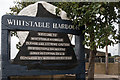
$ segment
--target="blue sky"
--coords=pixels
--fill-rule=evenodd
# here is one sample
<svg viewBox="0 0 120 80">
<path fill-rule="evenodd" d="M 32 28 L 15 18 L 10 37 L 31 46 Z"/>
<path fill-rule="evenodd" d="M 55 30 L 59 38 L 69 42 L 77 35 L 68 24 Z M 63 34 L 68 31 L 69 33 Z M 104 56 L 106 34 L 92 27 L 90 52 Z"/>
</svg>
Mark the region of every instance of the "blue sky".
<svg viewBox="0 0 120 80">
<path fill-rule="evenodd" d="M 10 12 L 9 8 L 13 6 L 15 4 L 12 2 L 16 0 L 0 0 L 0 18 L 2 17 L 2 15 L 7 14 L 5 13 Z M 15 57 L 13 56 L 17 55 L 12 53 L 16 53 L 19 51 L 16 49 L 16 44 L 17 44 L 19 40 L 15 37 L 12 37 L 11 42 L 12 40 L 11 45 L 12 45 L 11 50 L 12 55 L 10 56 L 13 58 Z M 108 52 L 112 54 L 113 55 L 117 55 L 118 53 L 118 44 L 116 45 L 113 47 L 114 46 L 109 46 Z M 105 52 L 105 49 L 99 49 L 97 50 Z M 118 25 L 116 24 L 114 24 L 117 29 L 118 27 Z M 0 28 L 0 34 L 1 32 L 1 27 Z M 0 26 L 2 24 L 0 23 Z M 0 20 L 0 21 L 1 22 L 1 18 Z M 0 38 L 1 40 L 1 35 Z M 0 51 L 1 51 L 1 50 L 0 49 Z"/>
</svg>

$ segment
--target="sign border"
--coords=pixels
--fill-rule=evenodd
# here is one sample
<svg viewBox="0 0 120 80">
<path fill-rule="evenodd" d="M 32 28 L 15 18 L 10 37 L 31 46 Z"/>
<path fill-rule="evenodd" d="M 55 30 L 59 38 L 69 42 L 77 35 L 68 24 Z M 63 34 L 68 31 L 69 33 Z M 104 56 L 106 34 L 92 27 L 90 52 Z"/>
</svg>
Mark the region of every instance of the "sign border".
<svg viewBox="0 0 120 80">
<path fill-rule="evenodd" d="M 33 19 L 34 17 L 18 16 L 16 16 L 6 15 L 2 17 L 2 34 L 1 39 L 2 37 L 1 42 L 1 74 L 0 76 L 1 80 L 9 80 L 10 75 L 11 76 L 16 76 L 14 75 L 21 76 L 27 76 L 48 75 L 63 74 L 76 74 L 76 79 L 82 78 L 81 79 L 81 80 L 85 80 L 85 60 L 84 45 L 82 44 L 84 39 L 84 35 L 82 34 L 81 33 L 83 29 L 80 30 L 79 34 L 74 32 L 70 32 L 65 30 L 58 31 L 58 30 L 53 31 L 49 30 L 36 29 L 32 28 L 27 28 L 29 27 L 22 28 L 15 26 L 11 26 L 7 25 L 5 20 L 8 18 L 21 17 L 22 19 L 25 18 L 31 18 Z M 49 32 L 62 32 L 76 34 L 75 39 L 75 52 L 77 56 L 77 61 L 78 59 L 79 64 L 75 69 L 65 70 L 60 71 L 59 69 L 58 71 L 52 70 L 27 70 L 27 67 L 19 65 L 11 64 L 10 57 L 10 31 L 14 31 L 13 30 L 28 31 L 40 31 L 44 32 L 42 31 Z M 37 19 L 36 16 L 35 19 Z"/>
</svg>

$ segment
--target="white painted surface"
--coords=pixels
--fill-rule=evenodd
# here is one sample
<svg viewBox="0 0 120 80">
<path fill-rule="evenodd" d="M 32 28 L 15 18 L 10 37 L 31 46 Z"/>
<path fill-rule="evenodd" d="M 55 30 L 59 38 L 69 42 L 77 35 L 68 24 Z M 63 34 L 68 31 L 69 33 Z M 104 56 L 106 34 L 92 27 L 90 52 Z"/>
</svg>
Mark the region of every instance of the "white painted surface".
<svg viewBox="0 0 120 80">
<path fill-rule="evenodd" d="M 56 8 L 58 8 L 44 1 L 40 1 L 38 2 L 37 2 L 34 4 L 32 4 L 24 8 L 20 11 L 18 15 L 31 16 L 35 17 L 37 13 L 38 5 L 40 3 L 42 4 L 44 8 L 52 14 L 56 15 L 55 11 L 56 13 Z M 17 33 L 21 44 L 22 46 L 25 41 L 29 33 L 28 31 L 23 31 L 25 32 L 18 31 L 20 32 L 17 32 Z M 66 12 L 61 10 L 60 15 L 58 15 L 62 18 L 60 19 L 69 20 L 67 17 L 67 16 Z"/>
</svg>

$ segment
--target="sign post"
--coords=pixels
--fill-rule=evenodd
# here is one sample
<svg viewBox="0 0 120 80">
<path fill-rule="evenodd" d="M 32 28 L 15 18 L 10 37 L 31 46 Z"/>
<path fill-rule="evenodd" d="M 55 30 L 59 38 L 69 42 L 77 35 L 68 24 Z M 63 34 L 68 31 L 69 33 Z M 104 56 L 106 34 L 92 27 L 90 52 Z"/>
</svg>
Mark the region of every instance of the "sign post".
<svg viewBox="0 0 120 80">
<path fill-rule="evenodd" d="M 2 46 L 1 57 L 1 80 L 9 80 L 9 77 L 12 76 L 25 76 L 42 75 L 46 75 L 65 74 L 76 74 L 76 78 L 77 80 L 80 78 L 83 80 L 85 80 L 85 61 L 84 47 L 82 43 L 84 38 L 83 37 L 82 31 L 83 29 L 82 28 L 74 27 L 73 26 L 71 21 L 53 18 L 46 18 L 34 17 L 20 16 L 4 15 L 2 18 L 2 43 L 1 48 Z M 20 50 L 16 56 L 13 60 L 10 60 L 10 31 L 29 31 L 29 33 L 25 41 L 21 47 Z M 74 52 L 74 48 L 70 42 L 70 41 L 67 34 L 72 34 L 76 35 L 75 40 L 76 45 L 75 46 L 75 50 Z"/>
</svg>

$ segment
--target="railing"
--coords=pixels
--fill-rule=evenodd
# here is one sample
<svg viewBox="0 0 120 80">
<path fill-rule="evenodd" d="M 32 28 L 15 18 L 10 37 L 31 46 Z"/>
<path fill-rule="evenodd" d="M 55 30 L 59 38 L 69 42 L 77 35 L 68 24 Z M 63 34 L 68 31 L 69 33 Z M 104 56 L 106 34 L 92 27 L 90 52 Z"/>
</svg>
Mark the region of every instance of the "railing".
<svg viewBox="0 0 120 80">
<path fill-rule="evenodd" d="M 105 63 L 105 58 L 95 58 L 95 62 L 98 63 Z M 116 58 L 108 58 L 108 62 L 111 63 L 118 62 L 114 59 Z M 89 62 L 89 59 L 86 59 L 86 62 Z"/>
</svg>

